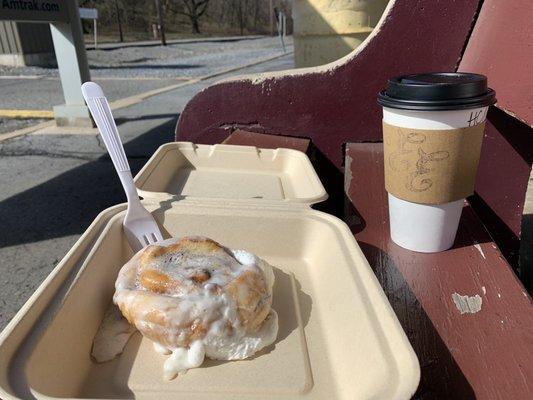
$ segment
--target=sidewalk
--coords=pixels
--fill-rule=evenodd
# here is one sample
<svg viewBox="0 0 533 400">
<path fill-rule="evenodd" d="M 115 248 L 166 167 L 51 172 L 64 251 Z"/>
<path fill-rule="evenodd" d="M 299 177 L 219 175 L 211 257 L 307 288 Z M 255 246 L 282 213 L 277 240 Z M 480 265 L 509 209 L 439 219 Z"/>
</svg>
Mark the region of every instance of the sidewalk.
<svg viewBox="0 0 533 400">
<path fill-rule="evenodd" d="M 0 182 L 0 224 L 3 229 L 0 238 L 0 257 L 3 261 L 0 265 L 0 329 L 2 329 L 57 263 L 65 254 L 100 211 L 112 205 L 126 201 L 125 197 L 110 160 L 100 139 L 94 130 L 76 134 L 59 134 L 52 131 L 47 134 L 31 134 L 0 142 L 0 174 L 3 178 Z M 117 122 L 134 175 L 161 144 L 174 139 L 174 130 L 179 113 L 194 94 L 215 82 L 229 76 L 293 68 L 292 53 L 280 58 L 182 87 L 153 96 L 137 104 L 114 111 Z"/>
</svg>

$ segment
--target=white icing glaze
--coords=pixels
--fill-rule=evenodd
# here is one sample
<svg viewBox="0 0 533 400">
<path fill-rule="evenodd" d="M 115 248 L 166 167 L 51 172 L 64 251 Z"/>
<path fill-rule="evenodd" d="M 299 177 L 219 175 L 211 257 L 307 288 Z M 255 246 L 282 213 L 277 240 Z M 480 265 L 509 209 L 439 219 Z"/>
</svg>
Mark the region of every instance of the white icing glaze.
<svg viewBox="0 0 533 400">
<path fill-rule="evenodd" d="M 158 353 L 162 355 L 168 355 L 172 353 L 173 352 L 169 349 L 156 342 L 153 342 L 154 350 Z"/>
<path fill-rule="evenodd" d="M 103 319 L 94 340 L 91 354 L 96 361 L 102 363 L 113 359 L 123 352 L 124 347 L 131 336 L 136 330 L 122 315 L 117 307 L 112 303 L 106 311 Z"/>
<path fill-rule="evenodd" d="M 245 359 L 275 341 L 278 329 L 277 314 L 270 308 L 274 275 L 270 265 L 249 252 L 223 248 L 207 251 L 197 250 L 194 246 L 185 250 L 167 251 L 141 262 L 142 251 L 136 254 L 121 270 L 117 279 L 114 300 L 129 316 L 141 333 L 154 341 L 154 349 L 161 354 L 171 354 L 164 364 L 164 378 L 171 379 L 187 370 L 201 365 L 205 356 L 213 359 L 228 360 Z M 165 285 L 151 287 L 152 283 L 143 280 L 145 271 L 154 272 L 159 277 L 163 274 Z M 178 242 L 176 238 L 159 243 L 163 246 L 170 246 Z M 195 241 L 204 238 L 187 238 Z"/>
<path fill-rule="evenodd" d="M 232 250 L 232 252 L 234 256 L 237 260 L 240 263 L 244 265 L 252 265 L 256 263 L 258 258 L 253 254 L 245 251 L 243 250 Z"/>
<path fill-rule="evenodd" d="M 198 367 L 203 363 L 205 356 L 205 349 L 202 341 L 198 340 L 191 344 L 190 348 L 178 348 L 174 350 L 169 358 L 164 362 L 164 379 L 170 380 L 176 377 L 180 373 L 185 373 L 189 369 Z"/>
<path fill-rule="evenodd" d="M 244 334 L 240 337 L 227 336 L 223 335 L 219 336 L 213 335 L 208 336 L 204 341 L 207 356 L 212 359 L 225 360 L 241 360 L 249 357 L 274 342 L 277 336 L 278 328 L 278 317 L 275 311 L 271 310 L 261 327 L 258 331 L 251 333 Z"/>
<path fill-rule="evenodd" d="M 239 341 L 230 340 L 226 337 L 218 337 L 210 336 L 210 340 L 200 340 L 193 342 L 189 348 L 180 347 L 172 351 L 154 342 L 154 349 L 159 353 L 165 355 L 172 354 L 164 363 L 164 379 L 170 380 L 175 378 L 179 373 L 185 373 L 189 369 L 201 366 L 206 355 L 212 359 L 231 360 L 244 359 L 252 355 L 263 348 L 273 343 L 276 339 L 278 328 L 278 320 L 277 313 L 272 310 L 265 321 L 261 329 L 253 335 L 248 336 Z"/>
</svg>

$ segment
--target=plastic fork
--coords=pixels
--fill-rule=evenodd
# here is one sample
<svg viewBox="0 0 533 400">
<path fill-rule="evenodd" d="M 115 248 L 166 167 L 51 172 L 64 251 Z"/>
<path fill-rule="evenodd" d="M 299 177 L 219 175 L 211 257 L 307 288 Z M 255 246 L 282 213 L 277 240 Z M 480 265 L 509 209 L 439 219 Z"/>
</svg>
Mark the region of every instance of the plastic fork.
<svg viewBox="0 0 533 400">
<path fill-rule="evenodd" d="M 129 243 L 134 251 L 137 251 L 148 245 L 164 240 L 158 226 L 151 213 L 144 208 L 139 199 L 137 191 L 119 134 L 108 102 L 101 87 L 93 82 L 86 82 L 81 87 L 82 93 L 92 116 L 95 121 L 127 196 L 128 206 L 126 215 L 123 222 L 123 228 Z"/>
</svg>

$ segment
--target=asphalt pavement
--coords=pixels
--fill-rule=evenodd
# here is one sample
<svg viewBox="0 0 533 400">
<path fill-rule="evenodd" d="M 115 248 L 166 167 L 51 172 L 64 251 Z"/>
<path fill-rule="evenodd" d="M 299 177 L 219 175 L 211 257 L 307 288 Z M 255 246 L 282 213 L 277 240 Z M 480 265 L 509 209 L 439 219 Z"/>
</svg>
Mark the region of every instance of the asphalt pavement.
<svg viewBox="0 0 533 400">
<path fill-rule="evenodd" d="M 94 131 L 53 133 L 36 133 L 0 141 L 0 227 L 0 329 L 2 329 L 71 247 L 100 211 L 115 204 L 125 202 L 125 196 L 110 160 L 99 138 Z M 203 66 L 196 68 L 112 68 L 114 61 L 96 57 L 91 62 L 110 66 L 91 71 L 113 100 L 143 91 L 148 87 L 143 85 L 156 75 L 154 87 L 162 87 L 179 78 L 188 78 L 222 70 L 279 54 L 279 42 L 274 38 L 248 38 L 229 42 L 213 40 L 196 43 L 202 50 L 194 49 L 194 43 L 180 43 L 171 45 L 183 52 L 193 52 L 186 63 Z M 293 67 L 293 57 L 290 53 L 279 58 L 159 94 L 132 106 L 119 109 L 114 112 L 134 175 L 159 146 L 174 139 L 174 130 L 179 114 L 187 103 L 197 92 L 219 80 L 234 75 L 289 69 Z M 0 80 L 0 109 L 23 105 L 28 108 L 32 105 L 36 108 L 61 100 L 53 79 L 54 72 L 46 71 L 45 76 L 38 78 L 18 78 L 26 84 L 4 85 L 8 78 Z M 152 58 L 151 52 L 161 52 L 165 57 L 162 65 L 174 65 L 171 47 L 164 49 L 131 45 L 119 48 L 97 50 L 114 52 L 121 55 L 132 47 L 139 55 L 124 57 L 129 63 L 146 64 L 157 63 L 153 60 L 133 61 L 140 57 Z M 43 73 L 33 68 L 29 71 L 3 68 L 0 72 L 3 76 L 25 75 L 29 76 Z M 44 90 L 48 102 L 33 97 L 42 95 Z M 249 54 L 244 48 L 251 45 Z"/>
<path fill-rule="evenodd" d="M 157 42 L 114 43 L 100 46 L 97 50 L 89 49 L 87 53 L 92 80 L 105 87 L 107 96 L 111 101 L 201 77 L 209 76 L 220 71 L 247 65 L 253 62 L 283 54 L 279 39 L 274 37 L 252 36 L 248 37 L 208 38 L 178 40 L 172 41 L 164 47 Z M 2 110 L 52 110 L 53 106 L 64 103 L 58 72 L 57 68 L 43 67 L 28 67 L 20 68 L 0 66 L 0 140 L 2 133 L 9 132 L 39 122 L 35 120 L 2 118 Z M 292 51 L 292 37 L 287 37 L 288 51 Z"/>
</svg>

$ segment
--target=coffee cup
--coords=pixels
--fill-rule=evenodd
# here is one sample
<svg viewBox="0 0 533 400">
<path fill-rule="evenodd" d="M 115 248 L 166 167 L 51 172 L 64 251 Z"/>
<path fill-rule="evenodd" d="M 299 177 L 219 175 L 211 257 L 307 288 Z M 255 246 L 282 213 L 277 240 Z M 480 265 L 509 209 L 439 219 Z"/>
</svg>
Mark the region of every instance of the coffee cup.
<svg viewBox="0 0 533 400">
<path fill-rule="evenodd" d="M 402 76 L 390 79 L 386 89 L 378 94 L 378 103 L 383 106 L 383 118 L 385 185 L 388 193 L 391 238 L 396 244 L 413 251 L 430 253 L 443 251 L 453 246 L 465 198 L 473 193 L 488 107 L 495 103 L 495 92 L 487 86 L 487 79 L 483 75 L 467 73 L 429 73 Z"/>
</svg>

